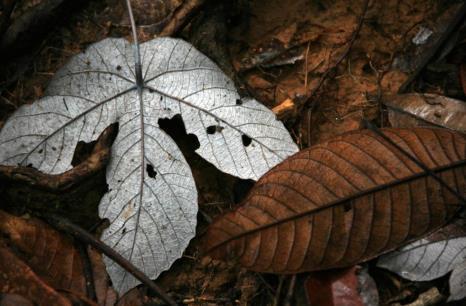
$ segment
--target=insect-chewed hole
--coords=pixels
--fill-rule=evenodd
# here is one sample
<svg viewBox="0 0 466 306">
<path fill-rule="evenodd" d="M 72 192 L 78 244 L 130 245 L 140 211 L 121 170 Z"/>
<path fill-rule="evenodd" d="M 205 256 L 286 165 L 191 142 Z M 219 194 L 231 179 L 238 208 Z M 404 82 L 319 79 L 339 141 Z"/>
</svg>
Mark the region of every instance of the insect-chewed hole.
<svg viewBox="0 0 466 306">
<path fill-rule="evenodd" d="M 249 146 L 251 144 L 252 140 L 249 136 L 243 134 L 242 137 L 242 142 L 245 147 Z"/>
<path fill-rule="evenodd" d="M 116 69 L 119 71 L 123 68 L 119 65 L 117 65 Z"/>
<path fill-rule="evenodd" d="M 201 146 L 197 138 L 194 134 L 187 134 L 184 123 L 180 115 L 178 114 L 169 119 L 167 118 L 162 118 L 158 120 L 158 124 L 160 128 L 164 131 L 173 139 L 174 139 L 177 144 L 182 150 L 185 154 L 188 151 L 192 151 L 196 150 Z"/>
<path fill-rule="evenodd" d="M 243 103 L 244 102 L 240 99 L 236 99 L 236 105 L 242 105 Z"/>
<path fill-rule="evenodd" d="M 217 130 L 215 125 L 210 125 L 212 126 L 208 126 L 206 129 L 206 132 L 209 134 L 214 134 L 216 131 Z"/>
<path fill-rule="evenodd" d="M 225 128 L 219 125 L 211 125 L 206 128 L 206 132 L 209 134 L 214 134 L 216 132 L 223 132 L 221 131 Z"/>
<path fill-rule="evenodd" d="M 345 212 L 349 212 L 352 208 L 352 204 L 350 202 L 346 202 L 343 204 L 343 208 Z"/>
<path fill-rule="evenodd" d="M 157 173 L 154 169 L 153 165 L 149 164 L 147 164 L 146 167 L 146 169 L 148 176 L 155 179 L 157 174 Z"/>
</svg>

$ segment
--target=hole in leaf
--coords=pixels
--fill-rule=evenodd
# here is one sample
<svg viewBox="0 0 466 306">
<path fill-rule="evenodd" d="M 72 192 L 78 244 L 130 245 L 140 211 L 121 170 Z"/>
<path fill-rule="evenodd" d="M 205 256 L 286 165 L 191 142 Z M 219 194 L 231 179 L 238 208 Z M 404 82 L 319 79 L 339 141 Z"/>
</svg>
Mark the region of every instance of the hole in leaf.
<svg viewBox="0 0 466 306">
<path fill-rule="evenodd" d="M 215 134 L 213 133 L 218 132 L 220 133 L 225 128 L 219 125 L 213 125 L 211 126 L 210 126 L 206 128 L 206 132 L 209 134 Z"/>
<path fill-rule="evenodd" d="M 119 71 L 123 68 L 119 65 L 117 65 L 116 69 Z"/>
<path fill-rule="evenodd" d="M 345 202 L 343 205 L 344 211 L 347 212 L 351 210 L 352 208 L 352 206 L 350 202 Z"/>
<path fill-rule="evenodd" d="M 188 151 L 192 151 L 197 150 L 200 146 L 198 139 L 194 134 L 187 134 L 184 123 L 181 117 L 181 115 L 177 114 L 170 119 L 166 118 L 158 120 L 158 124 L 160 128 L 168 134 L 177 144 L 184 154 L 186 155 Z"/>
<path fill-rule="evenodd" d="M 242 142 L 245 147 L 249 146 L 251 144 L 252 140 L 249 136 L 243 134 L 242 137 Z"/>
<path fill-rule="evenodd" d="M 210 125 L 212 126 L 208 126 L 206 129 L 206 132 L 209 134 L 214 134 L 216 131 L 216 126 L 214 125 Z"/>
<path fill-rule="evenodd" d="M 146 167 L 146 169 L 148 176 L 155 179 L 157 174 L 157 173 L 154 169 L 153 165 L 149 164 L 147 164 Z"/>
<path fill-rule="evenodd" d="M 242 105 L 243 103 L 241 99 L 236 99 L 236 105 Z"/>
<path fill-rule="evenodd" d="M 78 165 L 87 159 L 91 154 L 97 141 L 92 141 L 88 143 L 83 141 L 79 141 L 76 146 L 74 152 L 71 164 L 74 167 Z M 112 142 L 116 137 L 118 133 L 118 123 L 113 123 L 115 124 L 111 124 L 117 126 L 115 131 Z"/>
</svg>

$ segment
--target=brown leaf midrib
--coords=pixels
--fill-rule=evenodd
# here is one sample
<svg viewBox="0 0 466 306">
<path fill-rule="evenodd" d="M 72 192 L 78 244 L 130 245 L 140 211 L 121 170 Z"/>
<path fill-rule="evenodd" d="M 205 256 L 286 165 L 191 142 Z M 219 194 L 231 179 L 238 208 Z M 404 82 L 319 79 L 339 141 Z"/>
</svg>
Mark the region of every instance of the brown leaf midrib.
<svg viewBox="0 0 466 306">
<path fill-rule="evenodd" d="M 289 217 L 278 220 L 275 222 L 263 225 L 251 230 L 249 230 L 223 241 L 207 250 L 206 253 L 210 253 L 216 249 L 225 245 L 232 241 L 271 227 L 317 213 L 323 210 L 335 207 L 346 202 L 349 202 L 361 197 L 383 190 L 387 188 L 393 187 L 416 180 L 417 179 L 431 176 L 426 172 L 424 171 L 402 179 L 398 179 L 388 183 L 379 185 L 374 187 L 354 194 L 348 197 L 331 202 L 327 205 L 311 209 Z M 457 167 L 466 166 L 466 159 L 432 169 L 432 172 L 439 173 L 457 168 Z M 350 205 L 355 205 L 352 201 Z"/>
</svg>

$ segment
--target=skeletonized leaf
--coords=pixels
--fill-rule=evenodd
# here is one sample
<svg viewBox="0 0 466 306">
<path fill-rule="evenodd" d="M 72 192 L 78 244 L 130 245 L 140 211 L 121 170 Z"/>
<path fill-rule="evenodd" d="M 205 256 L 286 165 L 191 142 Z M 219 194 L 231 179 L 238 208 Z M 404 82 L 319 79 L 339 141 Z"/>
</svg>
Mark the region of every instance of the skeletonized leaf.
<svg viewBox="0 0 466 306">
<path fill-rule="evenodd" d="M 416 241 L 397 250 L 380 257 L 377 264 L 378 266 L 389 270 L 396 273 L 405 278 L 414 281 L 426 281 L 438 278 L 446 274 L 454 269 L 459 265 L 466 260 L 466 237 L 465 222 L 459 222 L 453 223 L 433 234 L 423 239 Z"/>
<path fill-rule="evenodd" d="M 445 224 L 458 209 L 460 200 L 387 141 L 367 129 L 343 135 L 327 142 L 302 151 L 285 160 L 263 176 L 255 185 L 246 199 L 238 209 L 219 218 L 211 224 L 204 238 L 205 248 L 215 258 L 235 257 L 242 265 L 252 270 L 277 273 L 292 273 L 350 266 L 377 256 L 423 236 Z M 415 128 L 411 129 L 382 129 L 383 133 L 439 175 L 452 189 L 464 194 L 466 187 L 466 140 L 462 134 L 444 129 Z"/>
<path fill-rule="evenodd" d="M 453 301 L 464 299 L 466 296 L 466 260 L 465 260 L 453 270 L 449 280 L 450 294 L 450 298 L 449 296 L 448 302 Z"/>
<path fill-rule="evenodd" d="M 79 141 L 93 141 L 110 123 L 119 122 L 119 132 L 112 148 L 112 156 L 107 171 L 108 192 L 101 201 L 99 210 L 101 218 L 108 218 L 112 225 L 103 233 L 103 240 L 132 262 L 150 277 L 155 278 L 181 256 L 190 239 L 195 235 L 197 204 L 197 193 L 191 171 L 176 143 L 159 127 L 158 120 L 180 114 L 188 132 L 197 136 L 200 144 L 198 153 L 221 170 L 242 178 L 257 179 L 270 168 L 298 150 L 284 127 L 268 109 L 253 100 L 241 100 L 231 82 L 215 64 L 183 40 L 167 38 L 159 38 L 140 45 L 142 62 L 143 86 L 136 86 L 133 47 L 125 39 L 106 39 L 92 45 L 83 53 L 76 56 L 56 74 L 47 91 L 48 96 L 31 105 L 21 107 L 6 123 L 0 134 L 0 163 L 11 165 L 29 165 L 48 173 L 60 173 L 70 168 L 74 149 Z M 140 283 L 112 262 L 108 262 L 109 273 L 116 288 L 122 293 Z"/>
<path fill-rule="evenodd" d="M 403 118 L 407 114 L 435 125 L 441 126 L 464 133 L 466 133 L 466 103 L 461 101 L 443 96 L 432 94 L 403 94 L 405 95 L 392 96 L 384 100 L 384 104 L 390 109 L 389 118 L 393 126 L 398 127 L 408 127 L 399 125 L 400 120 L 406 122 Z"/>
</svg>

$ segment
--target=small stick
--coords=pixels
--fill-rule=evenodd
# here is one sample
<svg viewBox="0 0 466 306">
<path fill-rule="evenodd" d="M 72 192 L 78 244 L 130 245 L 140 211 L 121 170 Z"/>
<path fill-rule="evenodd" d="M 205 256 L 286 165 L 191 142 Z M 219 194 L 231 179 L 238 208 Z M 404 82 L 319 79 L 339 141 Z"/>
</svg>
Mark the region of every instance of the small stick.
<svg viewBox="0 0 466 306">
<path fill-rule="evenodd" d="M 153 291 L 166 303 L 172 306 L 177 306 L 176 302 L 170 297 L 156 284 L 141 271 L 109 246 L 99 240 L 83 229 L 67 220 L 55 215 L 50 215 L 46 217 L 55 227 L 68 233 L 83 242 L 90 245 L 114 261 Z"/>
<path fill-rule="evenodd" d="M 143 86 L 142 65 L 140 55 L 140 49 L 137 37 L 136 26 L 134 18 L 130 0 L 126 0 L 127 7 L 129 15 L 132 32 L 133 40 L 133 51 L 135 59 L 135 68 L 136 84 L 140 90 L 141 90 Z"/>
<path fill-rule="evenodd" d="M 291 302 L 294 292 L 296 280 L 296 274 L 295 274 L 291 276 L 291 278 L 288 289 L 287 294 L 285 298 L 284 305 L 287 306 L 291 306 Z"/>
</svg>

